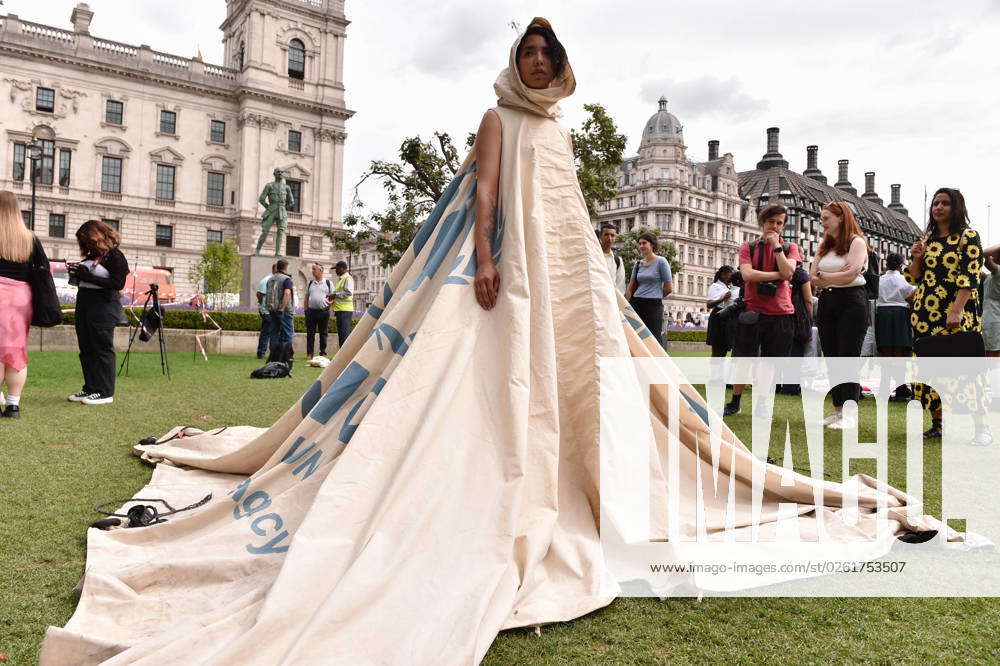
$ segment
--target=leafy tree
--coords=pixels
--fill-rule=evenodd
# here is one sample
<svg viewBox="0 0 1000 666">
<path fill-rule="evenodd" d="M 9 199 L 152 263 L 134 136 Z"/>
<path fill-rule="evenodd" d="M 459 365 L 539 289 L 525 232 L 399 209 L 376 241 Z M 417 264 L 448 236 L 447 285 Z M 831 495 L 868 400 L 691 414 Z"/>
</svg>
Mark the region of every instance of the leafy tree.
<svg viewBox="0 0 1000 666">
<path fill-rule="evenodd" d="M 336 247 L 357 254 L 366 243 L 374 242 L 382 266 L 390 267 L 396 264 L 411 242 L 415 234 L 458 171 L 462 161 L 449 133 L 435 132 L 432 140 L 424 141 L 418 136 L 405 139 L 400 146 L 398 162 L 376 160 L 372 162 L 355 187 L 355 198 L 352 211 L 343 220 L 344 229 L 326 232 Z M 380 179 L 387 194 L 387 206 L 385 210 L 365 214 L 365 206 L 357 197 L 357 189 L 370 178 Z M 465 143 L 470 149 L 476 137 L 470 133 Z"/>
<path fill-rule="evenodd" d="M 391 267 L 396 264 L 460 167 L 461 157 L 450 135 L 443 132 L 437 132 L 427 141 L 418 136 L 406 138 L 400 145 L 397 161 L 373 160 L 357 183 L 351 212 L 343 218 L 343 229 L 326 232 L 336 248 L 355 254 L 371 242 L 379 253 L 381 266 Z M 596 205 L 615 196 L 617 184 L 612 175 L 613 168 L 621 162 L 626 143 L 625 136 L 617 133 L 617 127 L 600 104 L 589 104 L 584 107 L 590 115 L 579 131 L 572 131 L 578 178 L 591 216 L 596 214 Z M 387 193 L 386 208 L 381 211 L 368 211 L 357 195 L 359 187 L 371 178 L 379 180 Z M 471 149 L 475 141 L 475 133 L 466 136 L 465 147 Z"/>
<path fill-rule="evenodd" d="M 627 273 L 626 280 L 630 280 L 631 272 L 634 265 L 641 257 L 638 245 L 638 238 L 645 233 L 651 233 L 658 236 L 656 230 L 642 227 L 637 230 L 619 235 L 616 240 L 621 244 L 617 251 L 623 262 Z M 664 257 L 668 262 L 672 274 L 675 278 L 683 271 L 683 263 L 678 255 L 677 247 L 671 242 L 661 239 L 658 241 L 657 254 Z"/>
<path fill-rule="evenodd" d="M 232 241 L 228 240 L 223 243 L 209 243 L 202 252 L 202 257 L 197 263 L 193 264 L 189 272 L 189 278 L 197 284 L 203 283 L 205 293 L 229 293 L 238 291 L 242 278 L 241 260 L 236 247 Z"/>
<path fill-rule="evenodd" d="M 584 122 L 579 132 L 575 130 L 571 131 L 578 180 L 586 201 L 589 215 L 593 218 L 597 215 L 597 205 L 609 200 L 617 194 L 618 189 L 613 170 L 621 163 L 627 140 L 625 135 L 618 133 L 617 126 L 601 104 L 585 104 L 584 108 L 590 115 Z"/>
</svg>

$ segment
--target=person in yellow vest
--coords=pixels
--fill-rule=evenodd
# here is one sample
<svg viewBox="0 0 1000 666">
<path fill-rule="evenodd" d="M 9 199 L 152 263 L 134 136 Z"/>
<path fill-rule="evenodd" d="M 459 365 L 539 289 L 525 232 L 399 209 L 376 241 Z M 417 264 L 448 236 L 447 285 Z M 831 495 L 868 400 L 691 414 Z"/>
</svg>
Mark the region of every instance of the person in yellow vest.
<svg viewBox="0 0 1000 666">
<path fill-rule="evenodd" d="M 335 266 L 335 271 L 338 277 L 333 290 L 331 303 L 336 322 L 339 345 L 342 348 L 351 330 L 351 326 L 354 310 L 354 304 L 353 295 L 355 286 L 353 277 L 348 272 L 348 267 L 345 261 L 339 261 Z"/>
</svg>

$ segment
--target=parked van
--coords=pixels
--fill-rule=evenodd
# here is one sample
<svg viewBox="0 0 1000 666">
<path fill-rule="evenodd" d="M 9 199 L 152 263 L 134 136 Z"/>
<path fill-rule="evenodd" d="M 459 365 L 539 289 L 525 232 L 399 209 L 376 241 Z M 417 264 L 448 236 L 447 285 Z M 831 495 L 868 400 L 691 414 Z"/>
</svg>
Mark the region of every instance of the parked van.
<svg viewBox="0 0 1000 666">
<path fill-rule="evenodd" d="M 146 298 L 145 294 L 150 288 L 150 284 L 154 283 L 158 285 L 158 292 L 159 300 L 163 303 L 170 303 L 175 301 L 177 297 L 172 274 L 169 270 L 153 268 L 135 268 L 127 277 L 125 287 L 121 292 L 124 298 L 123 302 L 144 303 Z"/>
</svg>

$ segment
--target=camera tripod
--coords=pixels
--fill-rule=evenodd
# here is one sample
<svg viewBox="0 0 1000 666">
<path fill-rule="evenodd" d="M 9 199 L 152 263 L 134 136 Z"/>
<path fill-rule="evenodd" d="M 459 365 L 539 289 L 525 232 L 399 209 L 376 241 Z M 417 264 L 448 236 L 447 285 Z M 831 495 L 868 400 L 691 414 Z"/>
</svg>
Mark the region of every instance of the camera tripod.
<svg viewBox="0 0 1000 666">
<path fill-rule="evenodd" d="M 170 379 L 169 363 L 167 358 L 165 341 L 163 335 L 163 326 L 164 312 L 159 302 L 158 295 L 158 285 L 150 282 L 148 291 L 143 292 L 146 297 L 141 314 L 134 327 L 130 325 L 130 336 L 128 346 L 118 372 L 119 377 L 123 372 L 128 376 L 130 354 L 134 342 L 137 336 L 144 342 L 149 340 L 152 334 L 149 328 L 155 327 L 158 340 L 161 368 L 161 373 L 165 375 Z"/>
</svg>

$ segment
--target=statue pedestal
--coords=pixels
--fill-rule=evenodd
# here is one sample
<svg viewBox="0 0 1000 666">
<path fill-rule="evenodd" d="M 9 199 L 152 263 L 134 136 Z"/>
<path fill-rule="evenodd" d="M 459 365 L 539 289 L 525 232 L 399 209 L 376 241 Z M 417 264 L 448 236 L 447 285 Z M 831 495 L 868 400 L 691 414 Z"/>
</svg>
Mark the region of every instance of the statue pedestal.
<svg viewBox="0 0 1000 666">
<path fill-rule="evenodd" d="M 271 267 L 279 259 L 284 258 L 288 263 L 288 273 L 293 279 L 295 287 L 293 296 L 297 307 L 301 307 L 303 291 L 311 276 L 311 266 L 313 262 L 295 257 L 279 257 L 263 256 L 243 256 L 241 264 L 243 277 L 240 292 L 240 304 L 244 306 L 257 306 L 256 293 L 257 287 L 262 278 L 271 274 Z"/>
</svg>

